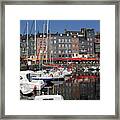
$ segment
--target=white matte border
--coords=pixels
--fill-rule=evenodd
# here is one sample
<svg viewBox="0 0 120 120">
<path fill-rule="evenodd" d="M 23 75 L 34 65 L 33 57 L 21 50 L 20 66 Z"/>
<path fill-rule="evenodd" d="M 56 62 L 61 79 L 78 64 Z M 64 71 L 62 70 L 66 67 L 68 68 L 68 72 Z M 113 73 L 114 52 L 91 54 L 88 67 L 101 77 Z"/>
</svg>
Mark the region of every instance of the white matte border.
<svg viewBox="0 0 120 120">
<path fill-rule="evenodd" d="M 115 115 L 115 5 L 5 5 L 5 115 Z M 100 52 L 101 56 L 100 63 L 100 89 L 101 93 L 100 96 L 100 100 L 80 100 L 52 101 L 28 101 L 20 100 L 19 93 L 19 75 L 20 69 L 19 65 L 20 45 L 20 40 L 19 36 L 20 32 L 20 20 L 24 19 L 29 20 L 35 20 L 33 19 L 42 20 L 79 20 L 100 20 L 100 36 L 101 34 L 100 43 Z"/>
</svg>

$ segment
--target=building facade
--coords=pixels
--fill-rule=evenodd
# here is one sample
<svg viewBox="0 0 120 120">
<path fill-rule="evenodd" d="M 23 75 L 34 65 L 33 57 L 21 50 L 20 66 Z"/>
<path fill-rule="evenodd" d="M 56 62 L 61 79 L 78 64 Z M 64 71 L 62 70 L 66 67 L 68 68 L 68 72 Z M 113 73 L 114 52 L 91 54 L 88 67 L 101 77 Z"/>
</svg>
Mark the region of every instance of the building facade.
<svg viewBox="0 0 120 120">
<path fill-rule="evenodd" d="M 79 39 L 80 31 L 69 31 L 65 30 L 65 33 L 70 35 L 72 38 L 71 37 L 72 41 L 72 48 L 71 46 L 72 53 L 72 57 L 78 57 L 79 53 L 79 49 L 80 45 Z"/>
<path fill-rule="evenodd" d="M 94 57 L 96 53 L 98 57 L 99 56 L 100 50 L 100 35 L 99 33 L 95 33 L 94 29 L 86 28 L 81 28 L 81 30 L 79 31 L 69 31 L 65 30 L 65 32 L 61 34 L 60 33 L 56 33 L 54 34 L 48 33 L 48 35 L 45 33 L 37 33 L 36 37 L 36 41 L 34 35 L 28 35 L 30 36 L 24 35 L 20 35 L 20 56 L 24 58 L 26 57 L 31 58 L 37 57 L 40 61 L 41 59 L 46 60 L 50 60 L 56 58 L 69 58 L 80 57 L 80 54 L 82 58 L 83 57 L 86 55 L 88 56 L 86 57 Z"/>
<path fill-rule="evenodd" d="M 48 54 L 50 55 L 49 58 L 51 57 L 52 58 L 58 58 L 67 57 L 71 57 L 71 52 L 72 54 L 71 48 L 72 44 L 71 46 L 72 41 L 71 40 L 71 36 L 70 36 L 67 34 L 60 34 L 56 33 L 58 34 L 51 34 L 49 37 L 48 45 L 49 43 L 48 48 Z"/>
<path fill-rule="evenodd" d="M 95 51 L 94 51 L 96 55 L 96 57 L 98 57 L 99 59 L 100 55 L 100 35 L 101 34 L 97 33 L 95 35 L 94 48 Z"/>
<path fill-rule="evenodd" d="M 42 59 L 46 59 L 46 54 L 47 56 L 46 52 L 47 48 L 46 49 L 47 45 L 47 35 L 42 33 L 38 33 L 37 36 L 36 40 L 37 38 L 36 44 L 36 48 L 37 52 L 36 50 L 37 56 L 37 58 Z"/>
<path fill-rule="evenodd" d="M 27 54 L 27 35 L 22 35 L 21 33 L 20 38 L 20 57 L 25 58 L 26 58 Z"/>
<path fill-rule="evenodd" d="M 20 35 L 20 56 L 24 58 L 31 58 L 35 56 L 36 50 L 35 39 L 34 35 L 27 35 L 29 36 L 25 35 Z"/>
<path fill-rule="evenodd" d="M 94 57 L 95 52 L 94 51 L 94 47 L 95 33 L 94 29 L 92 29 L 82 28 L 81 31 L 81 35 L 80 33 L 79 40 L 80 44 L 79 51 L 80 54 L 85 54 L 89 57 L 93 57 L 92 56 Z"/>
</svg>

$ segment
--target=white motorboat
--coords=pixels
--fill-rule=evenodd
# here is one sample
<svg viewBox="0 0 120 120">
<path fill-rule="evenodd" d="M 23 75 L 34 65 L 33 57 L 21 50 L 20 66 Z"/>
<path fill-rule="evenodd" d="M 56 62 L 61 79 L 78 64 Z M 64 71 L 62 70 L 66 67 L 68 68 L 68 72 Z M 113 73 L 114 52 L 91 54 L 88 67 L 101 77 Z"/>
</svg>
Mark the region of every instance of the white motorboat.
<svg viewBox="0 0 120 120">
<path fill-rule="evenodd" d="M 20 90 L 23 94 L 27 94 L 32 93 L 34 89 L 34 85 L 29 83 L 22 83 L 24 82 L 20 83 Z"/>
<path fill-rule="evenodd" d="M 28 74 L 34 74 L 34 72 L 32 71 L 21 71 L 20 74 L 20 89 L 23 94 L 26 94 L 31 93 L 34 89 L 38 90 L 42 90 L 40 89 L 43 88 L 45 84 L 43 80 L 36 80 L 38 81 L 35 80 L 29 81 L 27 77 Z"/>
<path fill-rule="evenodd" d="M 44 70 L 43 72 L 39 72 L 41 71 L 34 73 L 34 76 L 33 74 L 29 75 L 31 76 L 31 81 L 32 81 L 35 80 L 33 81 L 37 80 L 50 81 L 64 81 L 64 75 L 59 73 L 61 72 L 59 71 L 51 71 L 48 73 Z"/>
<path fill-rule="evenodd" d="M 72 73 L 72 71 L 69 71 L 66 69 L 62 71 L 62 74 L 65 76 L 73 74 Z"/>
<path fill-rule="evenodd" d="M 64 100 L 62 95 L 42 95 L 40 96 L 35 96 L 35 100 Z"/>
</svg>

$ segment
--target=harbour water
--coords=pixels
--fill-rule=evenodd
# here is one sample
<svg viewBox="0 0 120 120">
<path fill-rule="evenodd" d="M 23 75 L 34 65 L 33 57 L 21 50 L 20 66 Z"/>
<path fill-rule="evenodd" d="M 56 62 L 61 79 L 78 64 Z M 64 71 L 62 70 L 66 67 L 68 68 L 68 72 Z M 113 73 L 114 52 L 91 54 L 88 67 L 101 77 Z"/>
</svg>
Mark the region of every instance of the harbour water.
<svg viewBox="0 0 120 120">
<path fill-rule="evenodd" d="M 86 71 L 82 69 L 85 68 L 84 66 L 82 63 L 82 67 L 80 64 L 76 64 L 78 65 L 74 67 L 74 68 L 71 75 L 67 76 L 64 77 L 64 81 L 60 82 L 59 83 L 59 78 L 57 83 L 48 83 L 39 91 L 34 89 L 33 94 L 31 94 L 27 96 L 24 96 L 22 93 L 20 99 L 23 100 L 34 100 L 35 98 L 35 96 L 48 95 L 62 95 L 64 100 L 100 100 L 100 73 L 99 69 L 97 70 L 93 70 L 91 69 Z M 98 66 L 97 64 L 93 66 Z"/>
</svg>

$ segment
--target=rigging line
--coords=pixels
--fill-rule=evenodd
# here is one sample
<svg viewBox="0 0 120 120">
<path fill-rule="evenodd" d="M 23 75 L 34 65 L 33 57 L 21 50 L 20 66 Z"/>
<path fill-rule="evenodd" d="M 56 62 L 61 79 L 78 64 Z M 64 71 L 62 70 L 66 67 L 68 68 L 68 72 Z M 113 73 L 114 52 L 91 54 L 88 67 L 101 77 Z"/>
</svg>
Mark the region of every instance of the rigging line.
<svg viewBox="0 0 120 120">
<path fill-rule="evenodd" d="M 29 51 L 28 53 L 29 48 L 28 43 L 29 38 L 28 31 L 28 21 L 26 22 L 27 28 L 27 64 L 28 62 L 28 58 L 29 54 L 28 56 Z"/>
<path fill-rule="evenodd" d="M 53 51 L 51 44 L 51 39 L 50 28 L 51 30 L 50 21 L 49 23 L 49 30 L 48 28 L 49 32 L 49 51 L 50 49 L 49 56 L 49 61 L 50 59 L 49 63 L 51 64 L 52 63 L 52 59 L 51 54 L 52 56 L 51 49 Z"/>
<path fill-rule="evenodd" d="M 43 64 L 43 56 L 44 56 L 44 52 L 43 51 L 44 48 L 43 48 L 43 42 L 44 42 L 45 23 L 43 22 L 43 36 L 42 36 L 42 46 L 41 47 L 42 47 L 42 51 L 41 50 L 39 51 L 40 53 L 39 55 L 40 55 L 40 65 L 41 65 L 41 68 Z M 40 66 L 39 66 L 40 69 Z M 42 52 L 42 53 L 41 53 Z"/>
<path fill-rule="evenodd" d="M 37 54 L 36 53 L 37 48 L 36 50 L 36 47 L 37 46 L 36 43 L 37 43 L 36 40 L 36 20 L 33 22 L 35 23 L 34 30 L 35 34 L 34 38 L 35 44 L 35 59 Z"/>
<path fill-rule="evenodd" d="M 40 24 L 38 24 L 39 22 L 39 20 L 37 24 L 38 32 L 36 28 L 36 31 L 37 33 L 41 33 L 40 32 L 41 27 Z"/>
<path fill-rule="evenodd" d="M 31 30 L 30 28 L 30 33 L 29 34 L 33 33 L 32 32 L 33 27 L 34 23 L 34 21 L 32 21 Z"/>
<path fill-rule="evenodd" d="M 48 56 L 47 52 L 48 54 L 48 41 L 49 37 L 48 32 L 49 28 L 48 30 L 49 26 L 49 20 L 47 20 L 47 26 L 46 30 L 47 28 L 46 35 L 47 33 L 46 42 L 46 64 L 47 62 Z"/>
<path fill-rule="evenodd" d="M 43 25 L 43 35 L 42 48 L 42 65 L 43 63 L 44 51 L 44 43 L 45 37 L 44 39 L 45 31 L 45 22 Z"/>
<path fill-rule="evenodd" d="M 26 22 L 23 34 L 25 34 L 27 28 L 27 24 Z"/>
<path fill-rule="evenodd" d="M 53 56 L 52 58 L 53 53 L 51 53 L 51 49 L 53 52 L 53 49 L 51 45 L 51 35 L 50 31 L 53 31 L 51 29 L 50 22 L 49 20 L 49 26 L 48 33 L 49 37 L 48 35 L 49 41 L 49 45 L 50 53 L 49 57 L 50 61 L 50 64 L 53 63 Z"/>
</svg>

